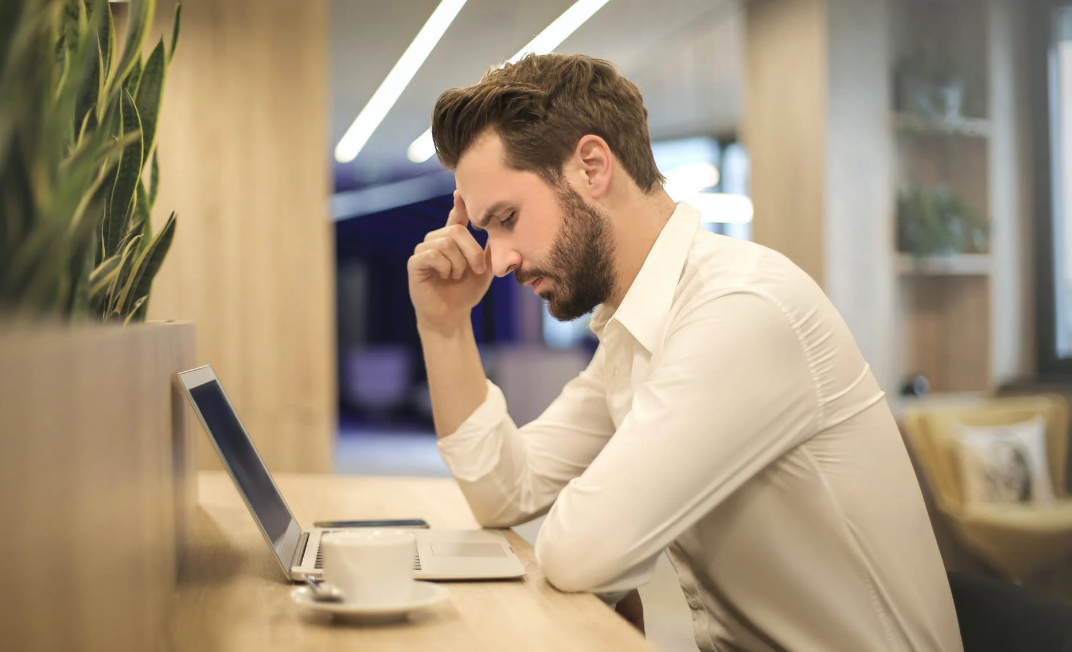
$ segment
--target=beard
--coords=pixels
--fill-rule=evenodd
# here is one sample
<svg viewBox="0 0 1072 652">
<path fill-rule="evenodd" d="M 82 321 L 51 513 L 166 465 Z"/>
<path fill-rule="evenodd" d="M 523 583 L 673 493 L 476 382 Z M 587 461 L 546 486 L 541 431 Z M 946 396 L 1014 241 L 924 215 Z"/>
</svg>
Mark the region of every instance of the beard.
<svg viewBox="0 0 1072 652">
<path fill-rule="evenodd" d="M 559 321 L 571 321 L 586 315 L 610 298 L 614 286 L 613 255 L 614 247 L 608 217 L 585 202 L 575 190 L 564 183 L 555 190 L 564 215 L 562 225 L 552 244 L 550 258 L 551 269 L 532 269 L 515 272 L 515 278 L 520 284 L 540 277 L 554 281 L 553 290 L 541 295 L 547 300 L 550 314 Z"/>
</svg>

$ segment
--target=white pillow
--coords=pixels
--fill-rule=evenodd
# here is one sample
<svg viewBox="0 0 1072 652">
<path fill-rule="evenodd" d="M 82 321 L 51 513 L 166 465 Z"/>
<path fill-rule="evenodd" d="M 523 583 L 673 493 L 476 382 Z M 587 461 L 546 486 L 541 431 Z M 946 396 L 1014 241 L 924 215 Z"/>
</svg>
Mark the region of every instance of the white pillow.
<svg viewBox="0 0 1072 652">
<path fill-rule="evenodd" d="M 966 504 L 979 503 L 1053 503 L 1055 498 L 1047 461 L 1044 418 L 1039 416 L 1029 421 L 1003 426 L 971 426 L 962 424 L 957 435 L 957 454 Z"/>
</svg>

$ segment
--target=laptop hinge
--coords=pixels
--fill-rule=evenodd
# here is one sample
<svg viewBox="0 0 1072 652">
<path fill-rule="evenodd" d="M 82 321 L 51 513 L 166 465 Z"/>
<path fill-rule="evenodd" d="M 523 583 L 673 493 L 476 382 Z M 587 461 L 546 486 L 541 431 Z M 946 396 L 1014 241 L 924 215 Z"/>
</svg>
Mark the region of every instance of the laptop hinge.
<svg viewBox="0 0 1072 652">
<path fill-rule="evenodd" d="M 308 542 L 309 534 L 308 532 L 303 532 L 300 536 L 298 546 L 296 546 L 294 559 L 292 559 L 291 566 L 293 568 L 300 566 L 304 556 Z"/>
</svg>

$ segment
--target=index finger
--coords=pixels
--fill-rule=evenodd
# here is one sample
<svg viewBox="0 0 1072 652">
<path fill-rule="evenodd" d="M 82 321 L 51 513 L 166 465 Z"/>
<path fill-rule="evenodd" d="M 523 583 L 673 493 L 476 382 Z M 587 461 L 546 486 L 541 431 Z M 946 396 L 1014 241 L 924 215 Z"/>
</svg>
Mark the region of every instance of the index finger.
<svg viewBox="0 0 1072 652">
<path fill-rule="evenodd" d="M 468 226 L 469 218 L 466 208 L 459 191 L 455 190 L 453 194 L 454 206 L 448 215 L 447 226 L 458 224 L 464 226 Z"/>
</svg>

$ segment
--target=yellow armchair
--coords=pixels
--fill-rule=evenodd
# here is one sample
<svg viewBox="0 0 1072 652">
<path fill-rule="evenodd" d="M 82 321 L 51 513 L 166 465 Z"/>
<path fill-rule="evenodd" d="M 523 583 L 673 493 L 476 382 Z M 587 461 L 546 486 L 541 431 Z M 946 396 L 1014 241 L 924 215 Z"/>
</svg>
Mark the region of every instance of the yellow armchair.
<svg viewBox="0 0 1072 652">
<path fill-rule="evenodd" d="M 934 496 L 936 506 L 948 520 L 954 535 L 963 546 L 995 570 L 1015 581 L 1022 581 L 1072 555 L 1072 502 L 1066 489 L 1069 414 L 1066 402 L 1059 396 L 1045 395 L 989 399 L 983 404 L 967 407 L 910 410 L 902 417 L 902 427 L 922 473 Z M 972 426 L 992 426 L 1009 425 L 1030 420 L 1040 415 L 1045 419 L 1047 455 L 1057 501 L 1052 504 L 999 504 L 971 505 L 966 503 L 956 455 L 956 431 L 961 424 Z"/>
</svg>

